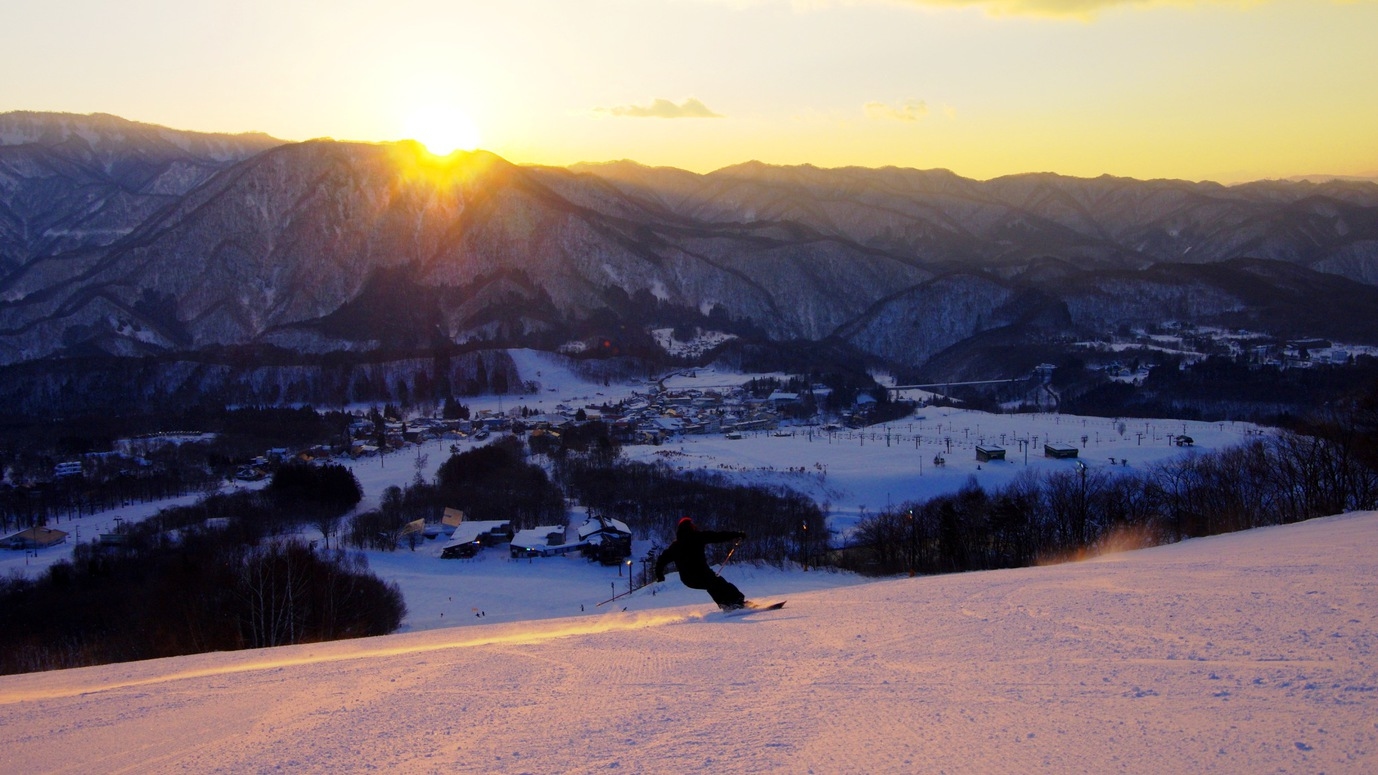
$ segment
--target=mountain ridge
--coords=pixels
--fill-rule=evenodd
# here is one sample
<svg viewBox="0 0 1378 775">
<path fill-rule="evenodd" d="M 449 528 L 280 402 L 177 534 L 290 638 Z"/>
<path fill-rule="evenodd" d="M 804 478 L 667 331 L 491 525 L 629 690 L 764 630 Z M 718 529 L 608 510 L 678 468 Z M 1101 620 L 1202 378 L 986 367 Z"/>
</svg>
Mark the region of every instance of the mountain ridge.
<svg viewBox="0 0 1378 775">
<path fill-rule="evenodd" d="M 977 182 L 944 170 L 784 167 L 749 162 L 702 174 L 626 161 L 558 167 L 518 165 L 481 150 L 437 160 L 415 143 L 280 142 L 264 136 L 202 136 L 105 116 L 0 114 L 0 138 L 23 136 L 25 143 L 0 146 L 0 365 L 102 351 L 114 358 L 195 351 L 216 347 L 268 346 L 307 353 L 527 346 L 553 349 L 570 340 L 613 336 L 648 355 L 650 327 L 689 326 L 726 330 L 762 343 L 834 341 L 881 365 L 914 370 L 962 341 L 1005 326 L 1016 339 L 1040 341 L 1178 313 L 1197 325 L 1247 320 L 1265 330 L 1378 342 L 1355 312 L 1372 298 L 1378 278 L 1378 183 L 1261 181 L 1237 185 L 1030 173 Z M 1263 297 L 1275 300 L 1268 314 L 1246 314 Z M 1338 303 L 1306 305 L 1307 294 Z"/>
</svg>

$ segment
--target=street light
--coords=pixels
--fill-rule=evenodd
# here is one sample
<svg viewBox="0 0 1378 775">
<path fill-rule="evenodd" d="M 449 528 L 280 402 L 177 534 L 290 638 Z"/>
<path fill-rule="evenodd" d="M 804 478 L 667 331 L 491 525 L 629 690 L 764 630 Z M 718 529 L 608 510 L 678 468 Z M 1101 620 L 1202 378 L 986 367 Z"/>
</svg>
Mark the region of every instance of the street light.
<svg viewBox="0 0 1378 775">
<path fill-rule="evenodd" d="M 906 513 L 909 529 L 908 572 L 909 577 L 916 577 L 917 569 L 917 528 L 912 507 Z"/>
<path fill-rule="evenodd" d="M 1087 467 L 1085 463 L 1078 459 L 1076 463 L 1080 473 L 1081 484 L 1080 501 L 1080 518 L 1078 524 L 1078 534 L 1077 538 L 1078 542 L 1084 545 L 1086 541 L 1086 524 L 1088 515 L 1087 492 L 1086 486 Z"/>
</svg>

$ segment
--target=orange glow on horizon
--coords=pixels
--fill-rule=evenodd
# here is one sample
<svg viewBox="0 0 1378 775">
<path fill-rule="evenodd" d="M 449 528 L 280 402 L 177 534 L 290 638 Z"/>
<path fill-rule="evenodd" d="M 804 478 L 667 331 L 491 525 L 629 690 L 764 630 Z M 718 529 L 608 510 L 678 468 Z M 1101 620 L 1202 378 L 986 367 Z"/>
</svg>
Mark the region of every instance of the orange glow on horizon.
<svg viewBox="0 0 1378 775">
<path fill-rule="evenodd" d="M 434 104 L 416 109 L 409 114 L 403 125 L 404 131 L 408 138 L 416 140 L 437 157 L 449 156 L 459 151 L 472 151 L 477 149 L 481 142 L 481 135 L 477 124 L 469 114 L 454 106 Z"/>
<path fill-rule="evenodd" d="M 482 177 L 496 164 L 501 163 L 499 157 L 484 151 L 457 150 L 445 155 L 437 155 L 419 141 L 407 140 L 391 144 L 390 157 L 401 181 L 410 184 L 424 184 L 437 189 L 463 187 Z"/>
</svg>

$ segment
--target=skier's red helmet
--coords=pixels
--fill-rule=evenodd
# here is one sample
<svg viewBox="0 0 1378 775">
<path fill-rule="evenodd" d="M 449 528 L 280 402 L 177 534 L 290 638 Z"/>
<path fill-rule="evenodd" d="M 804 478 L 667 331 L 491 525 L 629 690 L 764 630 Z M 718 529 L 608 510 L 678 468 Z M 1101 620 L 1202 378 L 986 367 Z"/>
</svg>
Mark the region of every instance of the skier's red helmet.
<svg viewBox="0 0 1378 775">
<path fill-rule="evenodd" d="M 685 533 L 695 531 L 696 527 L 691 517 L 685 516 L 678 521 L 677 528 L 677 535 L 684 535 Z"/>
</svg>

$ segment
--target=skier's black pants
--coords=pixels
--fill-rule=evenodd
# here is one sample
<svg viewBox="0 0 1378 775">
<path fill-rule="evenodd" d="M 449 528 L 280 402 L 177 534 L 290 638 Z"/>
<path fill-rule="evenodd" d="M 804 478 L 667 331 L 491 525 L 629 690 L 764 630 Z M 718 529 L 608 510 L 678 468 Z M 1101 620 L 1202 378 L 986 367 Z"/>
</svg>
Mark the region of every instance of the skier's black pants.
<svg viewBox="0 0 1378 775">
<path fill-rule="evenodd" d="M 681 580 L 687 587 L 702 589 L 708 592 L 717 605 L 736 605 L 744 602 L 744 595 L 735 585 L 716 575 L 708 579 L 684 579 L 681 573 Z"/>
</svg>

